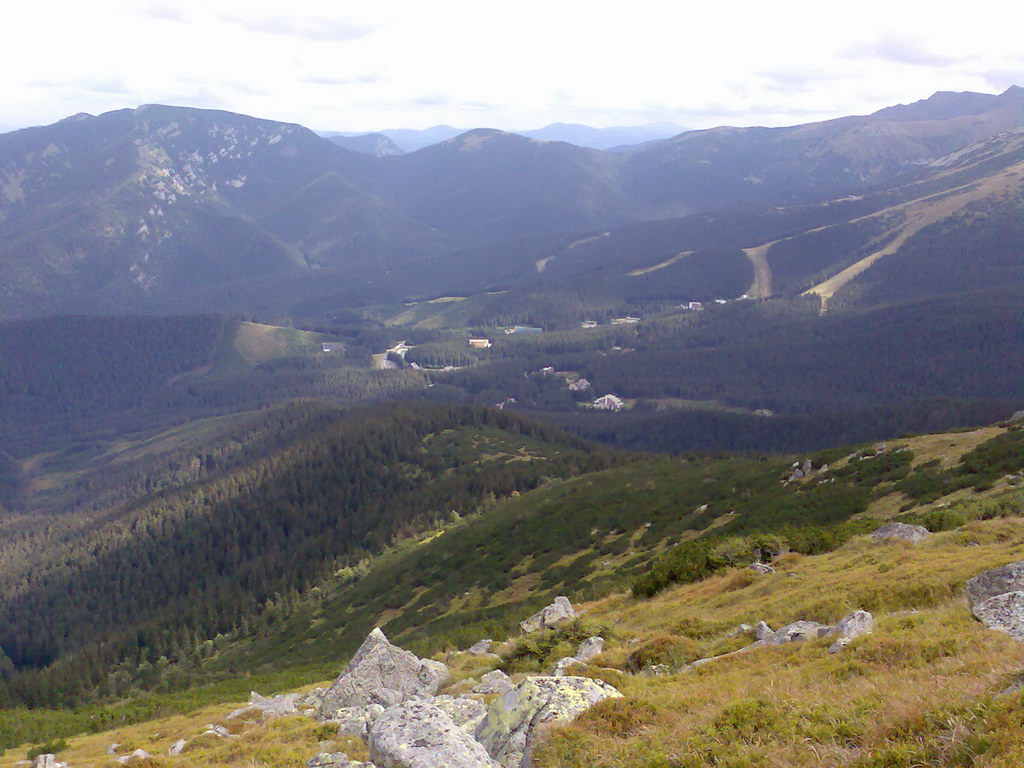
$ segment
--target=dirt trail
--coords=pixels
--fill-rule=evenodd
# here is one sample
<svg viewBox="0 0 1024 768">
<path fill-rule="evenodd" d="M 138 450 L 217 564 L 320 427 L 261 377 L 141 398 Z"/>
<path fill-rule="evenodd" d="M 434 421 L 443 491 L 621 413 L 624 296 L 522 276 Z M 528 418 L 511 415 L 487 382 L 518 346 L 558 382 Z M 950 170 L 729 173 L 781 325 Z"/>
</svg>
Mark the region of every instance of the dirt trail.
<svg viewBox="0 0 1024 768">
<path fill-rule="evenodd" d="M 772 293 L 772 275 L 767 256 L 769 250 L 778 240 L 742 250 L 754 267 L 754 281 L 746 294 L 752 298 L 768 298 Z"/>
<path fill-rule="evenodd" d="M 806 291 L 803 295 L 814 294 L 821 298 L 823 314 L 827 309 L 828 302 L 837 291 L 864 272 L 883 257 L 893 254 L 911 237 L 926 227 L 954 214 L 973 202 L 1019 187 L 1024 181 L 1024 164 L 1018 164 L 981 183 L 973 183 L 881 210 L 863 219 L 887 215 L 898 210 L 906 215 L 899 226 L 887 233 L 896 235 L 884 248 L 874 252 Z"/>
</svg>

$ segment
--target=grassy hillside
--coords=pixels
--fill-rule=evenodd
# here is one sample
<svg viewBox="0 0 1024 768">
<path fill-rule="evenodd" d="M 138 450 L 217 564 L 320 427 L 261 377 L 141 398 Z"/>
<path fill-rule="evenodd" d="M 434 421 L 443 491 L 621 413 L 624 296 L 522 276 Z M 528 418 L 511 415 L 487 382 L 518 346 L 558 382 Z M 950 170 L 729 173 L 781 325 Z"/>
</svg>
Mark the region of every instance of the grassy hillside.
<svg viewBox="0 0 1024 768">
<path fill-rule="evenodd" d="M 716 459 L 642 461 L 546 485 L 411 539 L 371 561 L 364 576 L 327 578 L 275 622 L 251 636 L 218 637 L 203 668 L 212 676 L 231 668 L 250 676 L 199 689 L 65 711 L 0 713 L 0 732 L 7 745 L 68 735 L 60 757 L 74 765 L 104 766 L 111 741 L 161 755 L 177 737 L 193 739 L 210 722 L 227 724 L 240 738 L 226 742 L 199 738 L 178 758 L 157 757 L 159 765 L 232 765 L 244 757 L 255 765 L 293 765 L 309 758 L 331 735 L 303 717 L 249 725 L 223 719 L 248 688 L 280 690 L 328 678 L 375 622 L 403 645 L 431 652 L 451 665 L 457 678 L 498 665 L 516 676 L 546 670 L 581 636 L 599 631 L 606 639 L 605 654 L 575 672 L 606 678 L 627 697 L 601 704 L 572 724 L 551 731 L 536 756 L 537 766 L 843 766 L 1014 766 L 1024 695 L 995 696 L 1019 674 L 1024 649 L 970 619 L 961 593 L 964 581 L 981 570 L 1024 557 L 1021 480 L 1024 428 L 1006 425 L 816 454 L 811 475 L 786 484 L 789 462 Z M 875 613 L 875 630 L 836 655 L 826 654 L 827 640 L 757 650 L 688 669 L 691 661 L 735 650 L 750 641 L 732 632 L 739 623 L 832 622 L 856 607 Z M 692 583 L 668 584 L 650 598 L 624 588 L 674 556 L 672 549 L 703 541 L 734 557 Z M 514 623 L 554 593 L 570 593 L 585 609 L 577 623 L 527 639 L 515 639 Z M 859 535 L 891 517 L 925 524 L 937 532 L 925 544 L 874 543 Z M 764 545 L 766 533 L 789 540 L 793 550 L 775 559 L 776 574 L 759 575 L 746 570 L 751 541 Z M 482 636 L 511 637 L 493 662 L 472 660 L 452 651 Z M 668 675 L 652 677 L 635 673 L 649 662 L 667 664 Z M 29 748 L 9 749 L 0 766 L 8 766 Z M 459 451 L 457 433 L 446 433 L 444 451 Z M 331 742 L 354 755 L 363 754 L 358 744 Z M 800 550 L 813 532 L 832 535 Z"/>
</svg>

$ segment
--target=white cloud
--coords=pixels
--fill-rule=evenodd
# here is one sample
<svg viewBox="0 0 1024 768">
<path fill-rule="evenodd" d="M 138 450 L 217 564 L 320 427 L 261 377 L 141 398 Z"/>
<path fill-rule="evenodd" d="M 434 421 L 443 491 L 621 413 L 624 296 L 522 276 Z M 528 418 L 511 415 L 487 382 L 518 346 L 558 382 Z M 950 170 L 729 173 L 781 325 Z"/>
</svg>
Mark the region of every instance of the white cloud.
<svg viewBox="0 0 1024 768">
<path fill-rule="evenodd" d="M 638 0 L 627 5 L 599 0 L 526 0 L 500 4 L 466 0 L 385 0 L 357 5 L 320 0 L 180 0 L 96 0 L 90 3 L 9 4 L 0 34 L 0 123 L 23 125 L 54 121 L 68 114 L 160 102 L 220 108 L 327 129 L 358 130 L 447 124 L 524 129 L 562 120 L 607 125 L 667 120 L 698 128 L 724 123 L 778 125 L 870 111 L 890 104 L 923 98 L 937 90 L 999 90 L 1024 80 L 1024 60 L 1019 40 L 1024 11 L 999 0 L 976 0 L 968 13 L 946 16 L 932 2 L 866 0 L 851 7 L 791 0 L 768 3 L 701 4 Z"/>
</svg>

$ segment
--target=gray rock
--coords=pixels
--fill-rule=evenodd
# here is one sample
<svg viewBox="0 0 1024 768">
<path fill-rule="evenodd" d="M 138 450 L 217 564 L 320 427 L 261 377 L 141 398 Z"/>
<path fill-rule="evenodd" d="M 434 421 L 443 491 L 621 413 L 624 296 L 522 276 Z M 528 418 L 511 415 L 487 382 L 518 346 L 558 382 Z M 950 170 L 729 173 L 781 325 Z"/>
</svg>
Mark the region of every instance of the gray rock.
<svg viewBox="0 0 1024 768">
<path fill-rule="evenodd" d="M 988 628 L 1005 632 L 1018 642 L 1024 642 L 1024 591 L 1018 590 L 997 595 L 974 605 L 972 611 L 974 616 Z"/>
<path fill-rule="evenodd" d="M 967 581 L 966 586 L 969 608 L 974 612 L 974 606 L 996 596 L 1010 592 L 1019 591 L 1024 591 L 1024 561 L 1018 561 L 985 571 Z"/>
<path fill-rule="evenodd" d="M 29 760 L 18 760 L 13 763 L 12 768 L 31 768 L 33 765 L 33 761 Z"/>
<path fill-rule="evenodd" d="M 66 768 L 66 764 L 57 761 L 55 755 L 51 754 L 41 754 L 36 756 L 32 764 L 34 768 Z"/>
<path fill-rule="evenodd" d="M 493 764 L 484 747 L 463 730 L 443 711 L 428 701 L 410 700 L 387 709 L 373 724 L 369 736 L 370 760 L 381 768 L 493 768 Z"/>
<path fill-rule="evenodd" d="M 385 708 L 413 699 L 433 696 L 448 677 L 447 668 L 441 662 L 420 659 L 411 653 L 391 644 L 379 628 L 371 632 L 339 676 L 324 694 L 315 718 L 322 721 L 332 720 L 340 709 L 377 704 Z"/>
<path fill-rule="evenodd" d="M 266 719 L 298 714 L 298 703 L 301 697 L 299 693 L 285 694 L 269 697 L 265 697 L 251 690 L 248 705 L 231 713 L 227 718 L 241 717 L 247 715 L 259 715 Z"/>
<path fill-rule="evenodd" d="M 377 704 L 370 704 L 365 706 L 341 708 L 336 711 L 330 721 L 338 724 L 337 736 L 342 737 L 349 736 L 363 740 L 367 738 L 371 723 L 384 711 L 383 707 Z"/>
<path fill-rule="evenodd" d="M 1013 422 L 1024 420 L 1024 410 L 1019 410 L 1010 417 L 1010 421 Z"/>
<path fill-rule="evenodd" d="M 322 703 L 324 694 L 326 689 L 322 687 L 317 687 L 298 699 L 297 706 L 300 710 L 305 709 L 319 709 Z"/>
<path fill-rule="evenodd" d="M 761 574 L 766 575 L 775 573 L 775 569 L 770 565 L 760 562 L 756 562 L 748 566 L 748 570 Z"/>
<path fill-rule="evenodd" d="M 475 733 L 477 727 L 486 715 L 487 708 L 482 702 L 474 698 L 461 697 L 455 698 L 448 696 L 438 696 L 431 699 L 432 704 L 449 716 L 456 725 L 471 735 Z"/>
<path fill-rule="evenodd" d="M 839 621 L 832 629 L 830 633 L 838 638 L 828 650 L 828 654 L 835 654 L 843 649 L 855 638 L 871 632 L 873 628 L 873 615 L 860 609 L 852 612 Z"/>
<path fill-rule="evenodd" d="M 476 732 L 476 738 L 503 768 L 527 768 L 530 764 L 530 751 L 540 732 L 550 723 L 570 721 L 601 700 L 622 696 L 615 688 L 602 681 L 576 676 L 558 677 L 533 677 L 525 680 L 491 704 L 486 718 Z"/>
<path fill-rule="evenodd" d="M 181 754 L 184 750 L 187 745 L 187 741 L 184 739 L 179 739 L 172 744 L 168 749 L 168 755 L 172 756 Z"/>
<path fill-rule="evenodd" d="M 106 750 L 106 754 L 111 755 L 116 755 L 118 748 L 122 745 L 119 743 L 111 743 Z"/>
<path fill-rule="evenodd" d="M 494 670 L 481 676 L 480 681 L 477 685 L 472 688 L 473 692 L 479 694 L 503 694 L 515 687 L 511 679 L 507 674 L 500 670 Z"/>
<path fill-rule="evenodd" d="M 561 623 L 574 619 L 577 615 L 567 597 L 561 596 L 555 598 L 554 602 L 532 616 L 519 623 L 523 632 L 529 633 L 554 627 Z"/>
<path fill-rule="evenodd" d="M 226 728 L 220 725 L 208 724 L 203 735 L 210 735 L 222 738 L 228 738 L 232 736 Z"/>
<path fill-rule="evenodd" d="M 583 662 L 588 662 L 603 653 L 604 639 L 599 636 L 593 636 L 583 641 L 576 650 L 575 658 Z"/>
<path fill-rule="evenodd" d="M 755 640 L 763 640 L 771 636 L 774 631 L 765 621 L 759 621 L 754 629 Z"/>
<path fill-rule="evenodd" d="M 870 534 L 869 538 L 877 542 L 892 539 L 900 540 L 915 544 L 921 543 L 931 535 L 927 529 L 921 526 L 904 524 L 906 523 L 893 522 L 883 525 Z"/>
<path fill-rule="evenodd" d="M 147 760 L 151 757 L 149 753 L 142 749 L 136 749 L 129 755 L 122 756 L 117 759 L 120 764 L 125 764 L 132 760 Z"/>
<path fill-rule="evenodd" d="M 550 673 L 551 676 L 556 677 L 564 677 L 568 668 L 575 664 L 581 663 L 580 660 L 575 657 L 564 657 L 555 664 Z"/>
<path fill-rule="evenodd" d="M 753 634 L 754 629 L 750 624 L 741 623 L 731 632 L 726 636 L 730 638 Z"/>
<path fill-rule="evenodd" d="M 490 639 L 482 639 L 466 650 L 466 653 L 477 656 L 481 656 L 491 654 L 491 647 L 494 642 Z"/>
<path fill-rule="evenodd" d="M 647 677 L 655 677 L 668 676 L 672 674 L 672 670 L 669 665 L 662 663 L 657 664 L 650 664 L 646 666 L 641 670 L 640 675 Z"/>
<path fill-rule="evenodd" d="M 792 642 L 800 642 L 804 640 L 816 638 L 828 634 L 831 628 L 816 622 L 806 621 L 797 621 L 783 627 L 764 638 L 757 641 L 747 648 L 754 647 L 780 645 Z"/>
<path fill-rule="evenodd" d="M 350 760 L 344 752 L 338 752 L 332 753 L 322 752 L 311 758 L 307 763 L 307 768 L 375 768 L 372 763 L 366 763 Z"/>
</svg>

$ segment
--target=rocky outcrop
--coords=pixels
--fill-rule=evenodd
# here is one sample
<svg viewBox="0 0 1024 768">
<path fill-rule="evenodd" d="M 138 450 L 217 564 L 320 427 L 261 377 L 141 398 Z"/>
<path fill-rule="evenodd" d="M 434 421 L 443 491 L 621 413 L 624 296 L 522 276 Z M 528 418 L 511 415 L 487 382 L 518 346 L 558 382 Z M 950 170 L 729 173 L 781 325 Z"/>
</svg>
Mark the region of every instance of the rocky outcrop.
<svg viewBox="0 0 1024 768">
<path fill-rule="evenodd" d="M 559 596 L 551 604 L 532 616 L 519 623 L 523 632 L 529 633 L 552 628 L 566 621 L 574 619 L 577 615 L 567 597 Z"/>
<path fill-rule="evenodd" d="M 765 639 L 772 635 L 774 631 L 765 621 L 759 621 L 754 629 L 754 636 L 756 641 L 760 641 Z"/>
<path fill-rule="evenodd" d="M 135 760 L 140 761 L 147 760 L 151 757 L 149 753 L 142 749 L 136 749 L 131 754 L 119 757 L 118 759 L 118 763 L 125 764 Z"/>
<path fill-rule="evenodd" d="M 599 636 L 593 636 L 583 641 L 578 647 L 575 654 L 575 658 L 582 662 L 588 662 L 600 655 L 603 651 L 604 643 L 604 639 Z"/>
<path fill-rule="evenodd" d="M 929 531 L 922 526 L 893 522 L 881 526 L 869 535 L 870 539 L 877 542 L 888 540 L 899 540 L 914 544 L 919 544 L 931 535 Z"/>
<path fill-rule="evenodd" d="M 167 754 L 171 756 L 180 755 L 184 750 L 187 745 L 187 741 L 184 739 L 177 739 L 168 749 Z"/>
<path fill-rule="evenodd" d="M 838 638 L 827 651 L 831 654 L 837 653 L 847 646 L 856 637 L 873 632 L 873 615 L 860 609 L 849 614 L 834 626 L 830 634 Z"/>
<path fill-rule="evenodd" d="M 339 710 L 376 704 L 386 708 L 409 700 L 433 696 L 448 677 L 447 668 L 440 662 L 421 659 L 411 653 L 391 644 L 378 627 L 370 633 L 340 675 L 325 692 L 316 716 L 319 721 L 333 721 Z"/>
<path fill-rule="evenodd" d="M 431 701 L 435 706 L 449 716 L 457 726 L 472 735 L 486 715 L 487 709 L 483 702 L 476 698 L 468 697 L 462 697 L 454 698 L 450 696 L 445 695 L 434 697 Z"/>
<path fill-rule="evenodd" d="M 32 768 L 67 768 L 65 763 L 58 762 L 54 754 L 40 754 L 33 759 Z"/>
<path fill-rule="evenodd" d="M 493 763 L 484 747 L 458 726 L 446 713 L 430 702 L 421 700 L 410 700 L 387 709 L 372 725 L 369 735 L 370 759 L 379 768 L 493 768 Z"/>
<path fill-rule="evenodd" d="M 967 582 L 966 588 L 969 608 L 974 616 L 989 628 L 1005 632 L 1018 642 L 1024 642 L 1024 561 L 1019 561 L 982 572 Z"/>
<path fill-rule="evenodd" d="M 528 768 L 530 751 L 539 733 L 550 723 L 569 721 L 601 700 L 622 696 L 615 688 L 602 681 L 582 677 L 569 676 L 560 678 L 550 677 L 531 677 L 490 704 L 486 718 L 477 729 L 476 738 L 503 768 Z"/>
<path fill-rule="evenodd" d="M 766 575 L 775 574 L 775 568 L 765 563 L 757 562 L 753 562 L 747 569 L 759 574 Z"/>
<path fill-rule="evenodd" d="M 342 737 L 349 736 L 363 740 L 367 738 L 370 725 L 385 709 L 379 704 L 370 704 L 362 707 L 348 707 L 337 709 L 330 721 L 338 724 L 337 736 Z"/>
</svg>

